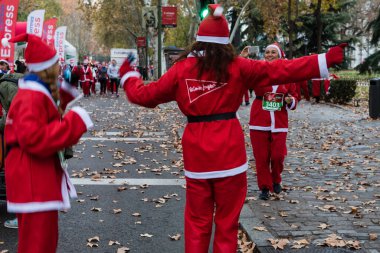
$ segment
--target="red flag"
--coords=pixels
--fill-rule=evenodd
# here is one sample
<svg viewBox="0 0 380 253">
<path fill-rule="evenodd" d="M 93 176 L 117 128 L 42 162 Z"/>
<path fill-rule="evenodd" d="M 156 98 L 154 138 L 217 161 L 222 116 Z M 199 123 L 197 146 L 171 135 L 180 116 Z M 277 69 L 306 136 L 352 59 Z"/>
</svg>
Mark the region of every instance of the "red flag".
<svg viewBox="0 0 380 253">
<path fill-rule="evenodd" d="M 17 0 L 2 0 L 0 3 L 0 38 L 9 40 L 15 36 L 15 29 L 17 17 L 19 1 Z M 12 70 L 14 63 L 14 53 L 15 43 L 1 43 L 0 46 L 0 59 L 4 59 L 8 61 Z"/>
<path fill-rule="evenodd" d="M 43 27 L 42 40 L 46 42 L 49 46 L 54 47 L 54 36 L 56 28 L 57 22 L 57 18 L 52 18 L 46 21 L 45 20 Z"/>
</svg>

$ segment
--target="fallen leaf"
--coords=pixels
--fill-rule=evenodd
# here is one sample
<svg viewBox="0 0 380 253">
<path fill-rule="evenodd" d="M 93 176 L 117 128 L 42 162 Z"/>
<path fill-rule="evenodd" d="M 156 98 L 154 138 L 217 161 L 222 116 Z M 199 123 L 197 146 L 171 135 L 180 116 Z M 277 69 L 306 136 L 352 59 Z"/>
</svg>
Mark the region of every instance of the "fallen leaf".
<svg viewBox="0 0 380 253">
<path fill-rule="evenodd" d="M 172 236 L 170 235 L 169 234 L 170 239 L 176 241 L 180 240 L 181 236 L 181 234 L 177 233 L 177 234 Z"/>
<path fill-rule="evenodd" d="M 139 213 L 133 213 L 132 216 L 137 217 L 141 217 L 141 214 Z"/>
<path fill-rule="evenodd" d="M 122 212 L 122 209 L 113 209 L 113 213 L 116 214 L 118 214 Z"/>
<path fill-rule="evenodd" d="M 273 245 L 271 246 L 275 248 L 276 249 L 284 249 L 284 248 L 289 242 L 289 240 L 285 239 L 274 239 L 270 238 L 270 239 L 267 240 Z"/>
<path fill-rule="evenodd" d="M 110 246 L 115 245 L 119 245 L 121 244 L 117 241 L 114 241 L 110 240 L 108 244 Z"/>
<path fill-rule="evenodd" d="M 323 223 L 322 223 L 317 227 L 320 228 L 323 230 L 329 227 L 330 225 Z"/>
<path fill-rule="evenodd" d="M 121 247 L 123 248 L 118 248 L 117 251 L 117 253 L 127 253 L 131 250 L 130 249 L 126 247 Z"/>
<path fill-rule="evenodd" d="M 264 227 L 254 227 L 255 230 L 262 231 L 269 231 Z"/>
<path fill-rule="evenodd" d="M 377 240 L 378 236 L 376 233 L 370 233 L 369 235 L 369 239 L 372 241 Z"/>
<path fill-rule="evenodd" d="M 95 247 L 99 247 L 100 246 L 96 243 L 92 243 L 88 242 L 87 245 L 87 246 L 91 248 Z"/>
<path fill-rule="evenodd" d="M 145 237 L 149 238 L 153 237 L 153 235 L 146 233 L 142 234 L 140 234 L 141 237 Z"/>
<path fill-rule="evenodd" d="M 102 210 L 102 208 L 96 208 L 94 207 L 90 210 L 96 212 L 101 212 Z"/>
<path fill-rule="evenodd" d="M 91 238 L 89 238 L 88 237 L 87 242 L 99 242 L 100 240 L 99 236 L 95 236 Z"/>
</svg>

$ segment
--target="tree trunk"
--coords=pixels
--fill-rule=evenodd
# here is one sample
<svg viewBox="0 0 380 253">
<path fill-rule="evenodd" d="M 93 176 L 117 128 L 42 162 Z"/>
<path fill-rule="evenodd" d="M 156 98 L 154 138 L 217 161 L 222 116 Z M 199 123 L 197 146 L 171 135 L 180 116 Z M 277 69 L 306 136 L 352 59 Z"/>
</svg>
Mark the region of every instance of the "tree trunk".
<svg viewBox="0 0 380 253">
<path fill-rule="evenodd" d="M 316 32 L 317 40 L 317 53 L 321 53 L 322 49 L 322 44 L 321 40 L 322 34 L 322 29 L 321 12 L 321 6 L 322 0 L 318 0 L 317 7 L 315 11 L 316 22 L 317 28 L 317 34 Z"/>
<path fill-rule="evenodd" d="M 292 0 L 288 0 L 288 26 L 289 46 L 289 53 L 288 58 L 291 59 L 293 58 L 293 42 L 294 26 L 293 22 L 291 18 L 292 14 Z"/>
</svg>

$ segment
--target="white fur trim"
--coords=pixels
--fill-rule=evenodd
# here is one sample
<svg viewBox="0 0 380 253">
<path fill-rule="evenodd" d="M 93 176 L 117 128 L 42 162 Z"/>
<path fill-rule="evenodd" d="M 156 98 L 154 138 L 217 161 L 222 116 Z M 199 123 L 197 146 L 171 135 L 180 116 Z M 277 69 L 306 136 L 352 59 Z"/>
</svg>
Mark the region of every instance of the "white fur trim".
<svg viewBox="0 0 380 253">
<path fill-rule="evenodd" d="M 224 8 L 223 10 L 223 7 L 219 6 L 215 9 L 215 10 L 213 14 L 213 16 L 218 17 L 222 16 Z"/>
<path fill-rule="evenodd" d="M 323 78 L 328 78 L 329 76 L 329 75 L 326 59 L 326 54 L 324 53 L 322 54 L 318 54 L 318 62 L 320 73 L 320 77 Z"/>
<path fill-rule="evenodd" d="M 55 210 L 66 210 L 70 208 L 70 205 L 66 206 L 64 202 L 60 201 L 35 202 L 21 203 L 15 203 L 8 201 L 7 204 L 7 208 L 8 212 L 15 213 L 28 213 L 41 212 Z"/>
<path fill-rule="evenodd" d="M 292 102 L 290 106 L 288 104 L 286 105 L 286 109 L 290 110 L 294 109 L 296 104 L 295 99 L 296 98 L 292 97 Z"/>
<path fill-rule="evenodd" d="M 27 66 L 30 72 L 38 72 L 47 69 L 52 66 L 57 62 L 59 58 L 58 54 L 57 53 L 54 57 L 46 61 L 39 63 L 27 63 Z"/>
<path fill-rule="evenodd" d="M 10 44 L 8 39 L 6 38 L 2 38 L 1 41 L 2 46 L 5 47 L 10 47 Z"/>
<path fill-rule="evenodd" d="M 124 83 L 128 78 L 133 77 L 140 78 L 141 76 L 141 74 L 139 72 L 135 71 L 130 71 L 125 74 L 123 76 L 120 81 L 120 82 L 122 85 L 122 87 L 124 87 Z"/>
<path fill-rule="evenodd" d="M 288 128 L 274 128 L 274 129 L 269 126 L 270 127 L 256 126 L 250 125 L 249 128 L 251 130 L 265 131 L 278 132 L 288 132 Z"/>
<path fill-rule="evenodd" d="M 185 171 L 185 176 L 189 178 L 198 179 L 203 179 L 222 178 L 232 176 L 243 173 L 244 172 L 248 169 L 248 162 L 247 162 L 242 165 L 238 167 L 232 169 L 219 171 L 203 172 L 193 172 L 186 170 Z"/>
<path fill-rule="evenodd" d="M 18 85 L 20 89 L 30 90 L 40 92 L 46 95 L 50 100 L 54 106 L 55 107 L 57 108 L 57 106 L 50 93 L 43 85 L 38 83 L 39 82 L 31 81 L 26 81 L 23 79 L 19 79 L 19 83 Z"/>
<path fill-rule="evenodd" d="M 94 125 L 88 113 L 82 108 L 78 106 L 74 106 L 70 111 L 72 111 L 78 114 L 81 119 L 82 119 L 86 126 L 87 130 L 91 129 Z"/>
<path fill-rule="evenodd" d="M 61 89 L 67 92 L 68 93 L 74 98 L 78 97 L 80 94 L 80 92 L 74 87 L 64 80 L 61 85 Z"/>
<path fill-rule="evenodd" d="M 197 41 L 203 42 L 207 42 L 221 44 L 225 44 L 225 45 L 229 44 L 229 37 L 223 37 L 207 36 L 201 36 L 197 35 L 196 40 Z"/>
<path fill-rule="evenodd" d="M 265 52 L 268 48 L 272 48 L 271 47 L 276 49 L 279 55 L 280 60 L 282 57 L 282 51 L 281 50 L 277 45 L 271 44 L 272 45 L 268 45 L 265 49 Z"/>
</svg>

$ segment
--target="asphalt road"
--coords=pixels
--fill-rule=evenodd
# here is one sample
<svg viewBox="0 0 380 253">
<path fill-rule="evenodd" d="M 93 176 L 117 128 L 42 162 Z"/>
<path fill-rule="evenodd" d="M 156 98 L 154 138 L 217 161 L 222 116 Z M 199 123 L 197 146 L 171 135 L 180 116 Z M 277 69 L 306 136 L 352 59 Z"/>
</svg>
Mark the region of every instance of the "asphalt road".
<svg viewBox="0 0 380 253">
<path fill-rule="evenodd" d="M 107 252 L 117 252 L 118 248 L 126 247 L 132 252 L 184 252 L 183 227 L 183 213 L 185 202 L 184 178 L 182 168 L 181 150 L 178 144 L 178 132 L 183 127 L 184 119 L 176 109 L 176 104 L 168 104 L 152 110 L 130 105 L 123 96 L 118 98 L 104 97 L 94 97 L 83 99 L 78 103 L 89 111 L 96 127 L 86 134 L 74 148 L 76 156 L 69 160 L 70 173 L 79 194 L 78 199 L 72 201 L 72 207 L 67 213 L 59 212 L 59 243 L 58 252 L 64 253 Z M 17 244 L 17 230 L 0 227 L 0 251 L 16 252 Z M 2 223 L 13 215 L 5 213 L 6 207 L 3 202 L 0 206 L 0 219 Z M 177 235 L 179 240 L 170 239 Z"/>
</svg>

